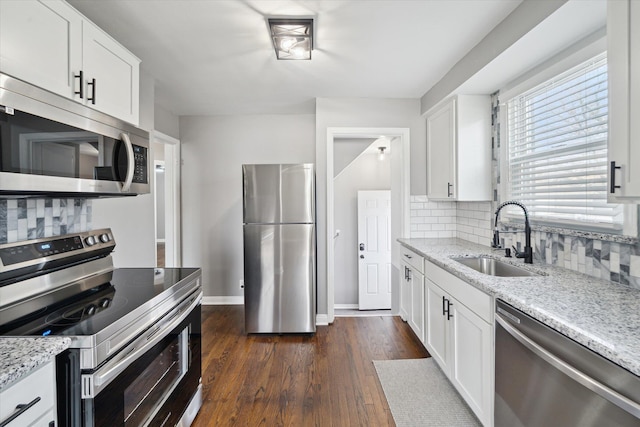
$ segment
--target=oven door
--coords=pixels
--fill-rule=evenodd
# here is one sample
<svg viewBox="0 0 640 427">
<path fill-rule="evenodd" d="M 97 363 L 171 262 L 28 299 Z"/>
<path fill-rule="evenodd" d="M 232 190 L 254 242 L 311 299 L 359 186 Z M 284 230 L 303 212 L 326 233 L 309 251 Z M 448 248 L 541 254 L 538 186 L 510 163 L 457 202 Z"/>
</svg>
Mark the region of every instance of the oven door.
<svg viewBox="0 0 640 427">
<path fill-rule="evenodd" d="M 201 293 L 186 300 L 151 328 L 95 371 L 82 373 L 81 388 L 82 403 L 81 408 L 83 426 L 122 426 L 175 425 L 179 420 L 199 388 L 201 375 L 201 311 Z"/>
</svg>

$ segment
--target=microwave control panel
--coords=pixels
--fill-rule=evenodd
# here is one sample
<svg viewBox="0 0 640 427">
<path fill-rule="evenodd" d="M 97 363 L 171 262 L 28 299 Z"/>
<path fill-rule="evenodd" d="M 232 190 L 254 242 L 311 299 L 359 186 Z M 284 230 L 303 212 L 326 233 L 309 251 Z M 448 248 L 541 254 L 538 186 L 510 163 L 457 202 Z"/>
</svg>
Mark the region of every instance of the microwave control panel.
<svg viewBox="0 0 640 427">
<path fill-rule="evenodd" d="M 148 152 L 147 148 L 137 145 L 133 145 L 134 159 L 134 168 L 133 183 L 148 183 Z"/>
</svg>

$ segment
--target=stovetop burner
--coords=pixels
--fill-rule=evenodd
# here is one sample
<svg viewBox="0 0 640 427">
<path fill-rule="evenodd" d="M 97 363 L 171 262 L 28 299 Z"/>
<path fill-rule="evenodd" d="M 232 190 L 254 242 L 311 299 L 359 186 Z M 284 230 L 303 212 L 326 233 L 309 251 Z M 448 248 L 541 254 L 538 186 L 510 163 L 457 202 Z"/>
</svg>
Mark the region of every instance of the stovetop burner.
<svg viewBox="0 0 640 427">
<path fill-rule="evenodd" d="M 20 317 L 14 313 L 14 318 L 9 321 L 8 316 L 2 316 L 3 323 L 0 327 L 0 335 L 31 336 L 45 336 L 53 334 L 61 334 L 67 329 L 88 319 L 112 306 L 115 293 L 115 289 L 109 282 L 99 286 L 66 298 L 56 300 L 54 295 L 49 294 L 44 298 L 36 298 L 31 300 L 31 306 L 41 306 L 37 310 Z"/>
</svg>

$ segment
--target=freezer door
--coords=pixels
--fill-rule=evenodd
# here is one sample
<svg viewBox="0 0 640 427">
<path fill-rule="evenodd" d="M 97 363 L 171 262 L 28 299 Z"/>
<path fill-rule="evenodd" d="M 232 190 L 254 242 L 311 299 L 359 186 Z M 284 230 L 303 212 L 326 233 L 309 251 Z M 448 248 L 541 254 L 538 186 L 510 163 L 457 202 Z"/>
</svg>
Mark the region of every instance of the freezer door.
<svg viewBox="0 0 640 427">
<path fill-rule="evenodd" d="M 249 333 L 315 333 L 315 281 L 316 277 L 315 264 L 315 226 L 310 224 L 262 225 L 249 224 L 244 226 L 245 330 Z"/>
<path fill-rule="evenodd" d="M 315 223 L 314 164 L 270 164 L 268 165 L 243 165 L 243 189 L 244 223 Z"/>
</svg>

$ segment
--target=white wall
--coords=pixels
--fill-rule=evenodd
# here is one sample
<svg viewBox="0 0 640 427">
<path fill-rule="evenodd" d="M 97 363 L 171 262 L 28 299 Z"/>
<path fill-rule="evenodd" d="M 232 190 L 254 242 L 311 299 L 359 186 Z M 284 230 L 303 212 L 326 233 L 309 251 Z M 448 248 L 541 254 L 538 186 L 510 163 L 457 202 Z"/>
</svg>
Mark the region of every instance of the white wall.
<svg viewBox="0 0 640 427">
<path fill-rule="evenodd" d="M 357 190 L 390 190 L 391 186 L 390 175 L 391 168 L 390 155 L 384 156 L 384 160 L 380 160 L 378 154 L 372 153 L 360 156 L 345 169 L 334 180 L 334 222 L 335 228 L 341 230 L 341 234 L 334 241 L 334 260 L 335 278 L 334 282 L 335 304 L 358 304 L 358 249 Z M 340 142 L 334 145 L 339 146 Z"/>
<path fill-rule="evenodd" d="M 243 292 L 239 286 L 239 280 L 243 278 L 242 199 L 242 164 L 261 163 L 290 163 L 315 162 L 315 123 L 313 115 L 233 115 L 235 116 L 181 117 L 179 123 L 183 162 L 182 171 L 182 203 L 183 263 L 184 267 L 201 267 L 203 271 L 204 296 L 242 296 Z"/>
<path fill-rule="evenodd" d="M 410 128 L 411 160 L 411 194 L 426 194 L 426 126 L 423 119 L 420 115 L 420 99 L 377 99 L 317 98 L 316 103 L 316 144 L 317 196 L 318 276 L 318 291 L 317 295 L 318 313 L 327 314 L 327 281 L 326 270 L 327 266 L 326 215 L 326 176 L 327 128 L 331 127 Z"/>
<path fill-rule="evenodd" d="M 117 268 L 128 267 L 156 267 L 155 246 L 154 203 L 153 190 L 154 183 L 153 160 L 153 146 L 149 155 L 151 169 L 149 175 L 151 182 L 151 189 L 149 194 L 132 197 L 97 199 L 92 202 L 92 229 L 111 228 L 116 242 L 116 247 L 113 254 L 114 264 Z M 151 76 L 143 72 L 140 77 L 140 128 L 148 131 L 153 129 L 154 99 L 154 81 Z"/>
<path fill-rule="evenodd" d="M 156 267 L 155 250 L 154 201 L 152 189 L 150 194 L 141 195 L 133 197 L 98 199 L 92 202 L 92 225 L 94 229 L 108 227 L 112 229 L 116 243 L 116 247 L 113 254 L 114 264 L 116 268 L 131 267 Z M 149 173 L 152 180 L 154 173 Z"/>
<path fill-rule="evenodd" d="M 340 138 L 335 140 L 334 151 L 334 177 L 338 176 L 342 171 L 346 167 L 352 162 L 370 145 L 375 141 L 375 139 L 367 138 Z"/>
<path fill-rule="evenodd" d="M 568 0 L 549 0 L 545 1 L 524 1 L 508 16 L 501 22 L 470 51 L 448 71 L 446 75 L 423 95 L 421 99 L 421 112 L 426 112 L 457 89 L 464 83 L 510 47 L 564 4 Z"/>
<path fill-rule="evenodd" d="M 180 138 L 179 125 L 179 118 L 175 115 L 169 111 L 156 104 L 154 112 L 154 129 L 164 134 L 172 137 L 178 139 Z"/>
</svg>

